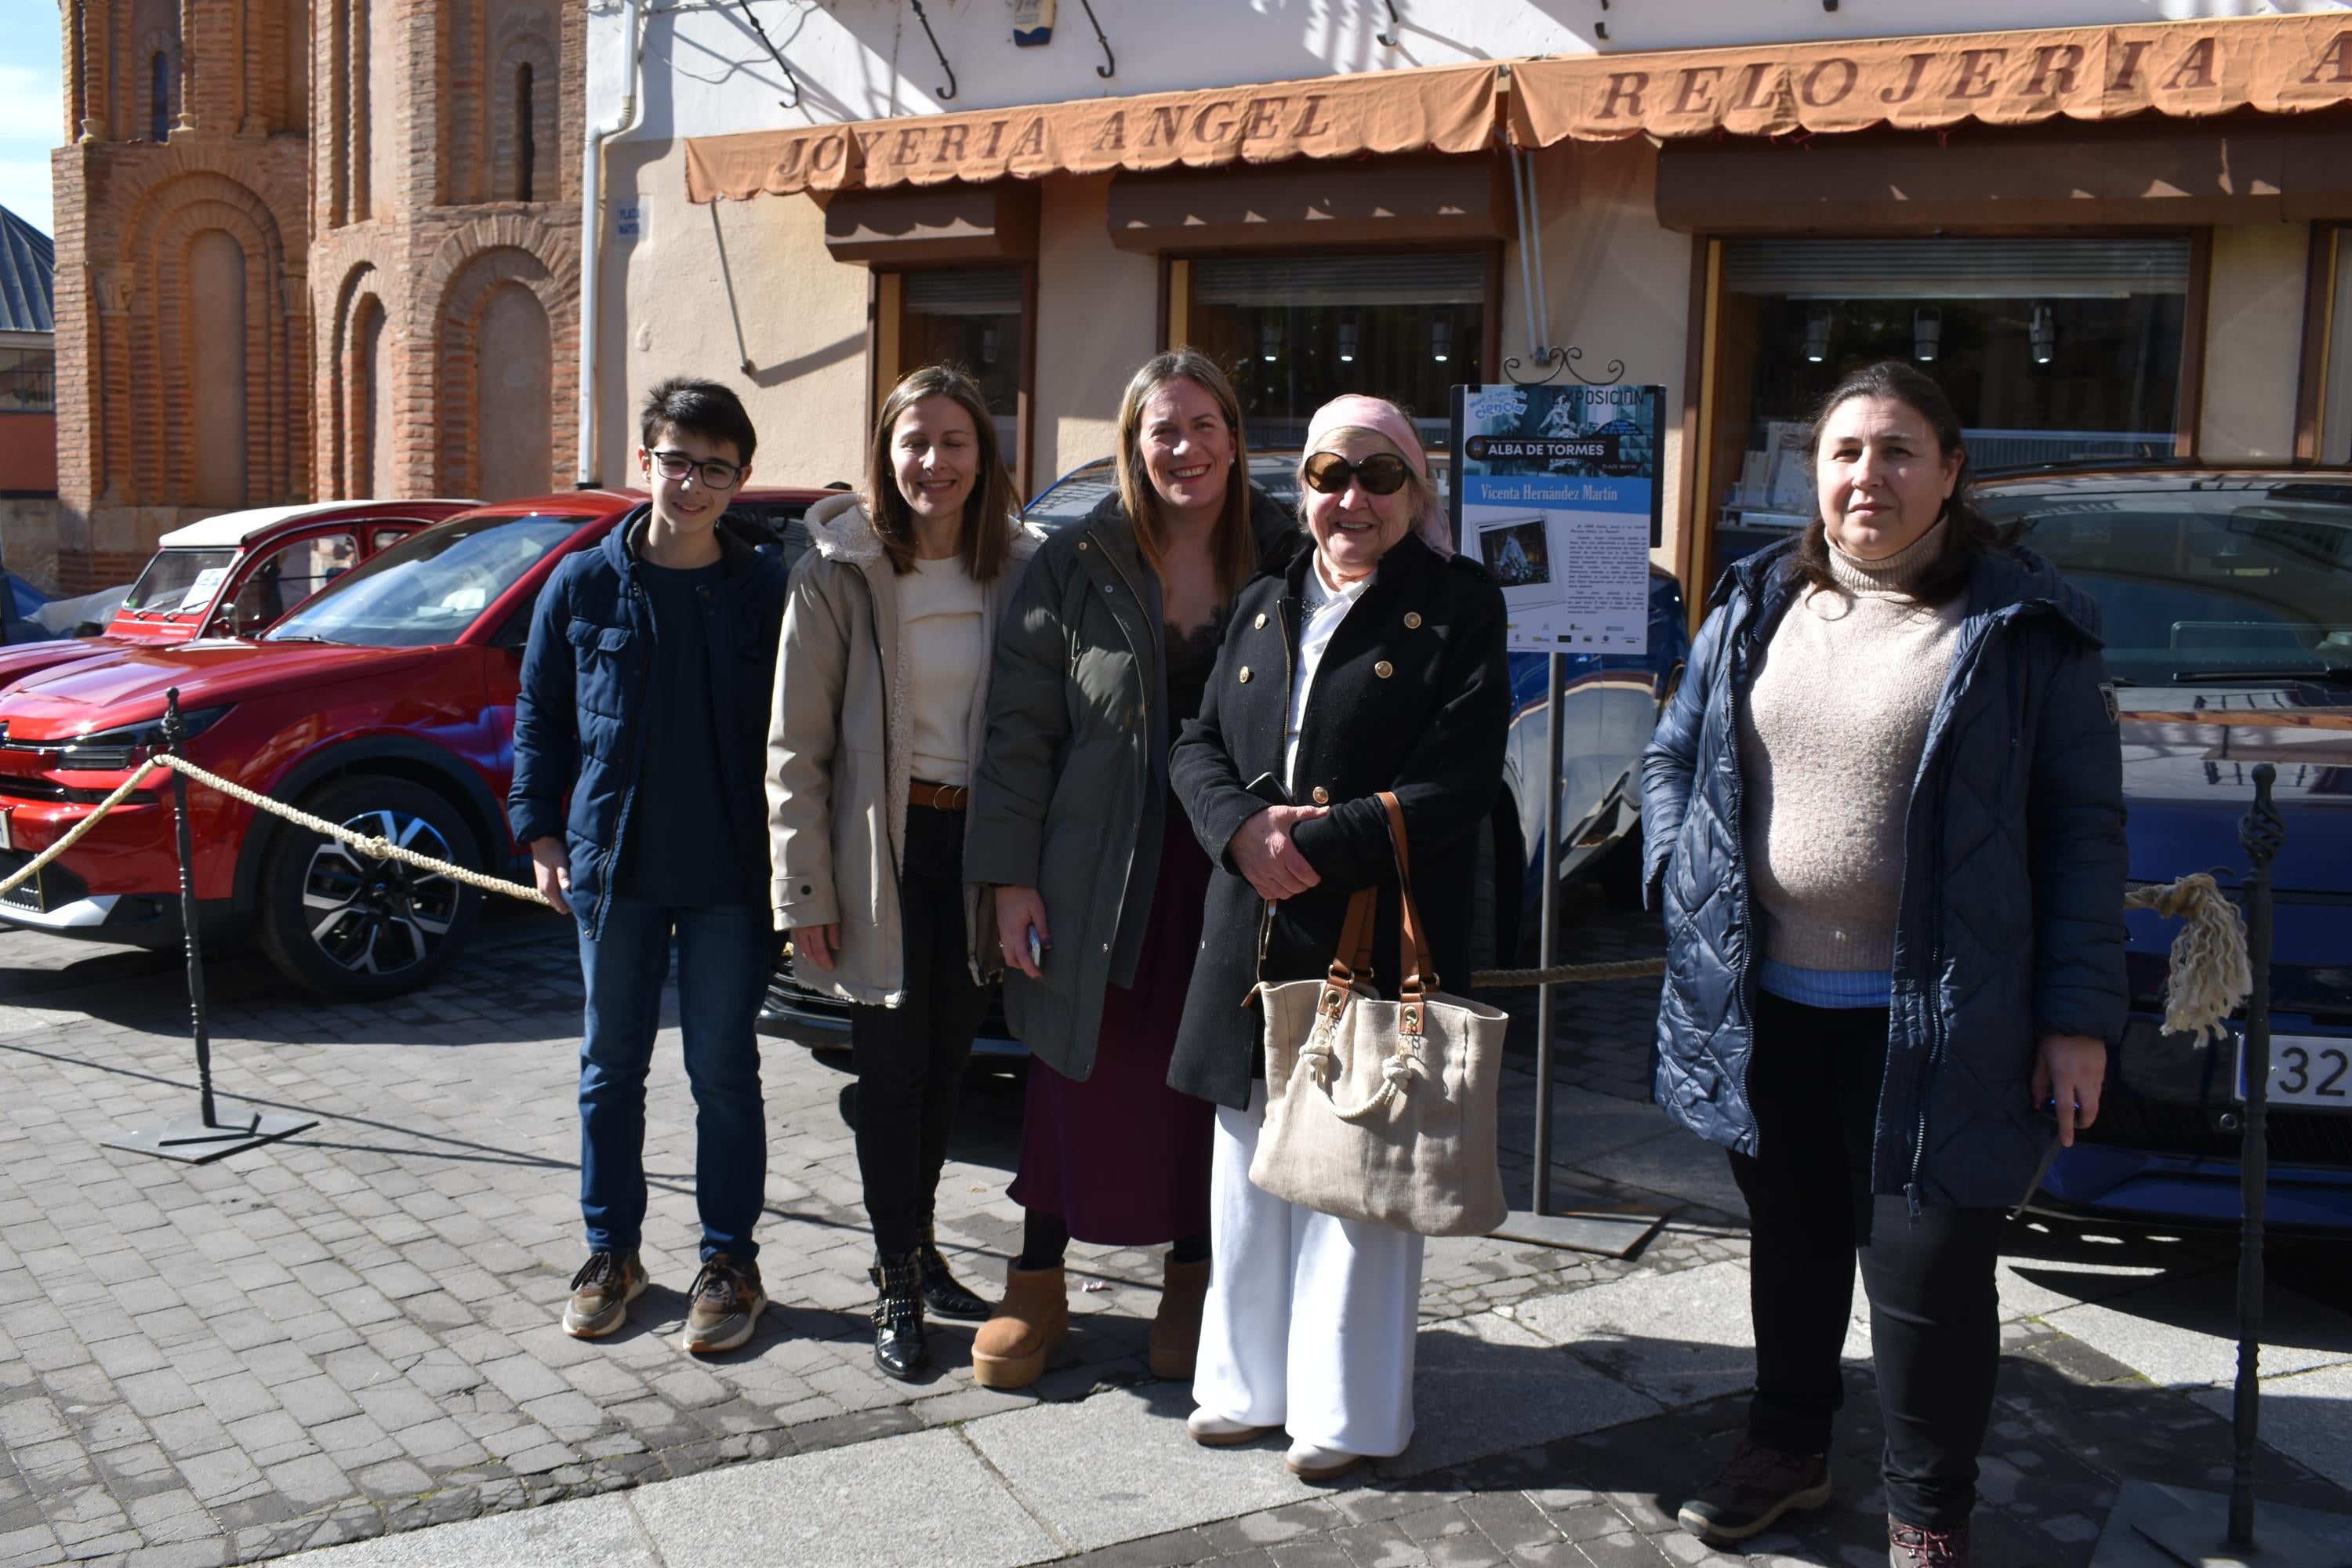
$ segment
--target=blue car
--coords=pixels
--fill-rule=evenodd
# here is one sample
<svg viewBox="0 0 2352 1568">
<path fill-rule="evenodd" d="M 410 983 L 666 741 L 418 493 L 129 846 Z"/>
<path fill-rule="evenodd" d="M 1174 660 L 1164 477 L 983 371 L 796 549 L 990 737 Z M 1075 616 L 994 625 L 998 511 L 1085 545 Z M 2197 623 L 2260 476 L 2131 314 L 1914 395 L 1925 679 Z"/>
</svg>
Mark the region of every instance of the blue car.
<svg viewBox="0 0 2352 1568">
<path fill-rule="evenodd" d="M 2162 884 L 2191 871 L 2215 870 L 2233 893 L 2247 867 L 2237 827 L 2252 799 L 2252 767 L 2272 762 L 2287 837 L 2274 870 L 2268 1214 L 2272 1225 L 2317 1234 L 2352 1234 L 2352 468 L 2271 470 L 2153 465 L 1999 475 L 1979 489 L 1987 510 L 2103 605 L 2107 665 L 2117 687 L 2133 883 Z M 2177 924 L 2147 912 L 2129 916 L 2132 1015 L 2095 1125 L 2053 1164 L 2034 1204 L 2049 1210 L 2175 1226 L 2237 1224 L 2242 1118 L 2236 1035 L 2208 1047 L 2163 1031 L 2161 996 Z"/>
<path fill-rule="evenodd" d="M 1643 655 L 1573 655 L 1567 659 L 1559 875 L 1565 880 L 1594 876 L 1622 903 L 1639 904 L 1638 763 L 1663 704 L 1681 677 L 1689 646 L 1685 601 L 1672 574 L 1652 568 L 1649 601 L 1649 651 Z M 1532 938 L 1542 875 L 1541 836 L 1546 747 L 1547 664 L 1542 655 L 1513 654 L 1510 660 L 1514 699 L 1504 794 L 1478 848 L 1481 892 L 1472 948 L 1482 966 L 1514 958 Z M 772 978 L 761 1018 L 762 1032 L 820 1048 L 847 1048 L 847 1006 L 794 984 L 788 958 Z M 1024 511 L 1025 520 L 1049 531 L 1078 522 L 1116 486 L 1112 466 L 1107 458 L 1074 469 L 1040 494 Z M 1297 452 L 1253 454 L 1250 477 L 1258 487 L 1295 508 Z M 1005 1028 L 1001 1010 L 992 1006 L 974 1047 L 977 1055 L 1017 1058 L 1026 1054 Z"/>
</svg>

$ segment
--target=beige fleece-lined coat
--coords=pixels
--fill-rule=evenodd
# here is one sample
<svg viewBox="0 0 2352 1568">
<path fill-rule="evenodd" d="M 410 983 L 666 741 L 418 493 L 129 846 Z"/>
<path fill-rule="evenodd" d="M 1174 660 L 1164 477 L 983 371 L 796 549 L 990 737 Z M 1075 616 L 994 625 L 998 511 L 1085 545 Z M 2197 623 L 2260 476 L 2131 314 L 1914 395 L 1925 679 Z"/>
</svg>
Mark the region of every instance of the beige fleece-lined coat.
<svg viewBox="0 0 2352 1568">
<path fill-rule="evenodd" d="M 856 496 L 843 494 L 816 502 L 805 517 L 813 544 L 793 570 L 783 616 L 768 750 L 772 909 L 779 930 L 839 922 L 842 950 L 834 971 L 796 965 L 799 984 L 846 1002 L 896 1006 L 904 999 L 904 939 L 899 881 L 909 797 L 912 719 L 901 676 L 905 657 L 896 577 L 873 524 Z M 982 638 L 990 649 L 1039 536 L 1016 524 L 1010 561 L 983 594 Z M 967 957 L 976 981 L 999 967 L 989 889 L 966 884 Z M 980 757 L 985 738 L 990 664 L 984 660 L 976 675 L 967 726 L 969 756 Z"/>
</svg>

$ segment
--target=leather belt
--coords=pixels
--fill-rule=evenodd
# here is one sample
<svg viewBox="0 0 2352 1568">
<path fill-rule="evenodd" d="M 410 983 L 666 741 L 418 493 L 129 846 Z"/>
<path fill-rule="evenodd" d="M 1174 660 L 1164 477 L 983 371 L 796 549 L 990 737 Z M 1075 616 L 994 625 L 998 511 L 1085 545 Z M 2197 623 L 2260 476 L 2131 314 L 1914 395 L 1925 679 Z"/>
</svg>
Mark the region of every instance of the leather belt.
<svg viewBox="0 0 2352 1568">
<path fill-rule="evenodd" d="M 912 805 L 950 812 L 962 812 L 968 807 L 970 792 L 967 786 L 942 784 L 922 781 L 913 781 L 910 786 L 909 801 Z"/>
</svg>

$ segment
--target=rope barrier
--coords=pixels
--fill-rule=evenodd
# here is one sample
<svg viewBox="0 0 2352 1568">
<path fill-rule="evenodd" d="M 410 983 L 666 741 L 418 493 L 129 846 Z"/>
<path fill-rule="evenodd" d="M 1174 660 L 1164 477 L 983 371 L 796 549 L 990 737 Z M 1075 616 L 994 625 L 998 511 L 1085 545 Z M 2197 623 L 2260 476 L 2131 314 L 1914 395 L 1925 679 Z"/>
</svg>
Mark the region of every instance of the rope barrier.
<svg viewBox="0 0 2352 1568">
<path fill-rule="evenodd" d="M 2252 987 L 2242 913 L 2223 895 L 2210 873 L 2194 873 L 2167 884 L 2130 888 L 2124 906 L 2185 921 L 2170 950 L 2164 1026 L 2167 1030 L 2204 1040 L 2226 1037 L 2225 1018 L 2243 1002 Z M 0 879 L 0 895 L 33 878 L 128 798 L 155 770 L 166 767 L 258 810 L 265 811 L 379 860 L 394 860 L 480 890 L 553 908 L 535 888 L 411 850 L 379 835 L 362 835 L 222 777 L 181 757 L 164 752 L 149 757 L 87 816 L 24 866 Z M 1475 989 L 1601 983 L 1663 976 L 1665 961 L 1655 958 L 1601 963 L 1479 971 L 1470 980 Z"/>
<path fill-rule="evenodd" d="M 378 835 L 363 835 L 238 784 L 173 753 L 159 753 L 150 757 L 88 816 L 25 866 L 0 881 L 2 895 L 36 875 L 117 806 L 157 768 L 170 768 L 236 800 L 348 846 L 374 859 L 389 859 L 446 877 L 466 886 L 552 908 L 538 889 L 410 849 Z"/>
</svg>

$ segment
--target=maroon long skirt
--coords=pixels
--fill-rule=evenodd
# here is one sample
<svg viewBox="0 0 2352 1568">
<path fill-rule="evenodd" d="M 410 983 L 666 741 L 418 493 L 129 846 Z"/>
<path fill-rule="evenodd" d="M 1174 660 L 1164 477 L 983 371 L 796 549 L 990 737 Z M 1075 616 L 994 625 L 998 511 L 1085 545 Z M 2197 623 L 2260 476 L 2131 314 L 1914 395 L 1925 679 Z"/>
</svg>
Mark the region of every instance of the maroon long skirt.
<svg viewBox="0 0 2352 1568">
<path fill-rule="evenodd" d="M 1083 1081 L 1071 1079 L 1033 1058 L 1028 1070 L 1021 1163 L 1010 1194 L 1025 1208 L 1060 1216 L 1075 1239 L 1099 1246 L 1155 1246 L 1207 1230 L 1214 1106 L 1167 1087 L 1167 1076 L 1202 930 L 1211 864 L 1171 803 L 1151 912 L 1132 986 L 1107 988 L 1093 1074 Z"/>
</svg>

